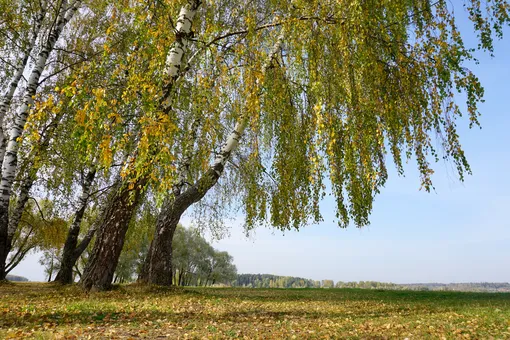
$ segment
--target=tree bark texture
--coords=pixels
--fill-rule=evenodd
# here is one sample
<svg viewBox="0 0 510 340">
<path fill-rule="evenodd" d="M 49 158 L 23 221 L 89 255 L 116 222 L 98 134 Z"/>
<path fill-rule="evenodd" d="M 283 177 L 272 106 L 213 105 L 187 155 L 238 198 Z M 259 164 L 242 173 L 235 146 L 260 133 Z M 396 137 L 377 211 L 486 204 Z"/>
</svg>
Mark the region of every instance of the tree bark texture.
<svg viewBox="0 0 510 340">
<path fill-rule="evenodd" d="M 45 14 L 45 7 L 44 4 L 34 22 L 34 27 L 27 46 L 19 60 L 19 62 L 11 79 L 8 87 L 3 97 L 0 107 L 0 162 L 3 162 L 7 144 L 7 139 L 3 130 L 3 123 L 12 101 L 14 95 L 17 89 L 22 76 L 38 37 Z"/>
<path fill-rule="evenodd" d="M 196 181 L 194 185 L 189 187 L 181 194 L 179 189 L 174 195 L 166 200 L 161 210 L 157 220 L 155 234 L 150 246 L 139 281 L 146 283 L 168 286 L 172 284 L 172 241 L 175 230 L 183 213 L 193 204 L 201 200 L 205 195 L 217 182 L 224 170 L 225 166 L 231 155 L 236 150 L 247 124 L 247 116 L 241 116 L 209 169 Z M 277 43 L 269 54 L 267 62 L 262 67 L 262 72 L 265 74 L 267 70 L 272 64 L 277 52 L 280 50 L 283 38 L 283 32 L 281 33 Z"/>
<path fill-rule="evenodd" d="M 78 239 L 84 214 L 87 207 L 91 189 L 96 173 L 96 169 L 91 169 L 86 175 L 82 184 L 82 192 L 78 200 L 77 210 L 76 210 L 73 221 L 69 229 L 64 246 L 60 268 L 60 269 L 56 276 L 54 281 L 63 284 L 71 284 L 73 281 L 73 268 L 76 262 L 91 241 L 96 229 L 92 227 L 90 232 L 85 236 L 80 245 L 78 245 Z"/>
<path fill-rule="evenodd" d="M 108 201 L 100 222 L 98 226 L 97 236 L 90 260 L 87 265 L 83 274 L 81 282 L 84 289 L 88 291 L 100 291 L 110 289 L 115 271 L 124 242 L 129 223 L 139 203 L 142 193 L 140 188 L 144 186 L 143 180 L 130 189 L 127 185 L 123 185 L 119 188 L 114 188 L 114 193 Z"/>
<path fill-rule="evenodd" d="M 53 49 L 64 27 L 71 19 L 81 4 L 81 0 L 76 0 L 70 8 L 65 0 L 55 24 L 39 54 L 29 77 L 22 105 L 17 112 L 11 130 L 10 128 L 9 137 L 2 165 L 2 171 L 0 185 L 0 280 L 4 279 L 6 275 L 5 270 L 5 265 L 7 257 L 11 247 L 9 240 L 9 204 L 18 161 L 19 139 L 22 135 L 30 110 L 33 105 L 33 98 L 36 94 L 40 78 L 49 56 Z"/>
</svg>

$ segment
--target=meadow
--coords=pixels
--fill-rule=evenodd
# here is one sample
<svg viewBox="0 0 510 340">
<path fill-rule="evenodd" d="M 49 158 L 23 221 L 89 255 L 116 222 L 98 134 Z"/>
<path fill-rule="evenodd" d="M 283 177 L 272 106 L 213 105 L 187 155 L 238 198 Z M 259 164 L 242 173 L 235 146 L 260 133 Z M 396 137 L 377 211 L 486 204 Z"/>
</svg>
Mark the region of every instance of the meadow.
<svg viewBox="0 0 510 340">
<path fill-rule="evenodd" d="M 253 338 L 258 339 L 349 338 L 356 339 L 377 338 L 422 339 L 426 338 L 491 339 L 510 338 L 510 293 L 481 293 L 339 289 L 259 289 L 237 288 L 165 288 L 130 285 L 121 285 L 110 291 L 98 293 L 85 293 L 77 286 L 58 286 L 54 284 L 32 283 L 2 283 L 0 287 L 0 338 L 71 339 L 114 339 L 163 338 L 179 339 Z"/>
</svg>

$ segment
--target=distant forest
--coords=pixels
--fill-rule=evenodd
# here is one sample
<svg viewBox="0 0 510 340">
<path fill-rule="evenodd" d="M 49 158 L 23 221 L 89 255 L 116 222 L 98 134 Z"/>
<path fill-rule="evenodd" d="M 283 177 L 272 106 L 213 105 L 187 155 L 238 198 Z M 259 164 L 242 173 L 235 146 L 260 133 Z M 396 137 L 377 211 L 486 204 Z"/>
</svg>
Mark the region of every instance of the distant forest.
<svg viewBox="0 0 510 340">
<path fill-rule="evenodd" d="M 322 282 L 298 277 L 279 276 L 268 274 L 238 274 L 236 280 L 232 282 L 232 285 L 238 287 L 261 288 L 318 288 L 322 287 Z M 330 280 L 324 280 L 327 281 L 332 281 Z"/>
<path fill-rule="evenodd" d="M 501 283 L 486 282 L 476 283 L 426 283 L 400 284 L 371 281 L 347 282 L 329 280 L 314 280 L 298 277 L 271 275 L 273 274 L 237 274 L 227 271 L 229 274 L 215 284 L 211 282 L 214 286 L 227 286 L 250 288 L 347 288 L 370 289 L 401 290 L 434 291 L 454 291 L 477 292 L 510 292 L 510 283 L 505 282 Z M 185 280 L 179 284 L 184 286 L 188 286 L 205 285 L 195 280 Z M 13 281 L 30 281 L 24 277 L 13 275 L 8 275 L 6 280 Z M 233 274 L 236 278 L 229 282 L 227 277 Z M 180 231 L 187 231 L 183 227 Z M 231 268 L 227 264 L 226 268 Z"/>
<path fill-rule="evenodd" d="M 21 276 L 13 275 L 7 275 L 6 278 L 6 280 L 11 281 L 21 282 L 25 282 L 30 281 L 26 278 Z"/>
<path fill-rule="evenodd" d="M 487 282 L 477 283 L 451 283 L 447 284 L 439 283 L 398 284 L 373 281 L 345 282 L 339 281 L 335 283 L 333 280 L 314 280 L 297 277 L 284 276 L 280 276 L 269 274 L 238 274 L 236 280 L 232 282 L 232 286 L 238 287 L 257 288 L 350 288 L 373 289 L 406 290 L 420 290 L 425 291 L 429 290 L 440 291 L 459 291 L 482 292 L 510 292 L 510 283 L 491 283 Z"/>
<path fill-rule="evenodd" d="M 479 283 L 451 283 L 447 284 L 437 283 L 426 283 L 406 284 L 396 285 L 402 287 L 402 289 L 417 290 L 440 290 L 449 291 L 484 292 L 510 292 L 510 283 L 506 282 L 499 283 L 487 282 L 483 282 Z"/>
</svg>

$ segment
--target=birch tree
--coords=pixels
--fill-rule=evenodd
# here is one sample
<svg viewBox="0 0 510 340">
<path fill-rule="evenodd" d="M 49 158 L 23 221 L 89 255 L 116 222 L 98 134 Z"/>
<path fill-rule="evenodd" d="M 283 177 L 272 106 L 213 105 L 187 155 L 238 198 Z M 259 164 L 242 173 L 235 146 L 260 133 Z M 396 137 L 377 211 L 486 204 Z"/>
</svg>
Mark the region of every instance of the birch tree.
<svg viewBox="0 0 510 340">
<path fill-rule="evenodd" d="M 15 178 L 18 161 L 19 140 L 22 135 L 31 107 L 34 103 L 34 99 L 40 80 L 48 59 L 65 25 L 69 22 L 82 2 L 78 0 L 71 3 L 65 1 L 59 2 L 54 11 L 54 23 L 49 30 L 47 38 L 42 45 L 28 79 L 25 91 L 21 105 L 14 116 L 12 126 L 9 130 L 9 138 L 6 147 L 2 165 L 2 178 L 0 183 L 0 187 L 2 192 L 0 196 L 0 279 L 5 278 L 5 261 L 10 249 L 11 240 L 15 230 L 9 227 L 9 205 L 13 183 Z M 39 20 L 44 17 L 44 13 L 38 16 L 35 23 L 35 30 L 34 34 L 36 34 L 41 25 Z M 17 75 L 19 71 L 23 72 L 24 66 L 20 65 L 17 71 Z M 31 52 L 27 50 L 23 55 L 22 59 Z M 45 2 L 41 2 L 42 6 L 49 6 Z"/>
<path fill-rule="evenodd" d="M 122 138 L 112 138 L 112 133 L 99 133 L 103 142 L 100 146 L 103 155 L 110 155 L 102 160 L 111 163 L 113 150 L 125 149 L 126 136 L 134 136 L 136 141 L 134 150 L 121 172 L 122 180 L 104 213 L 92 254 L 81 281 L 86 289 L 104 289 L 110 287 L 124 242 L 129 223 L 142 197 L 142 191 L 149 181 L 157 179 L 157 172 L 162 170 L 153 168 L 154 163 L 171 169 L 173 156 L 170 151 L 173 142 L 171 131 L 175 130 L 172 118 L 172 98 L 176 83 L 180 76 L 183 55 L 187 48 L 191 34 L 191 23 L 201 1 L 189 1 L 180 11 L 175 28 L 175 40 L 171 44 L 167 52 L 162 48 L 165 44 L 167 29 L 167 18 L 158 16 L 162 8 L 171 9 L 176 4 L 163 2 L 150 11 L 137 24 L 134 44 L 136 53 L 130 53 L 128 59 L 135 63 L 117 65 L 117 69 L 123 69 L 124 79 L 132 79 L 133 83 L 141 84 L 142 91 L 131 83 L 123 91 L 122 100 L 131 94 L 133 101 L 128 106 L 136 102 L 140 105 L 135 111 L 138 115 L 134 130 L 125 124 L 121 125 Z M 139 70 L 134 69 L 134 64 L 142 67 L 150 71 L 144 76 L 140 75 Z M 163 77 L 164 81 L 154 81 L 154 76 Z M 142 53 L 138 47 L 148 46 Z M 97 121 L 90 122 L 97 127 Z M 110 119 L 107 109 L 106 119 Z M 156 53 L 149 57 L 150 52 Z M 162 66 L 166 65 L 163 73 Z M 123 118 L 119 115 L 119 120 Z"/>
<path fill-rule="evenodd" d="M 432 189 L 432 162 L 442 157 L 454 164 L 461 180 L 470 170 L 456 131 L 457 118 L 463 113 L 453 97 L 457 91 L 466 95 L 469 123 L 477 125 L 483 89 L 475 75 L 464 66 L 473 59 L 473 50 L 465 45 L 455 22 L 452 5 L 444 1 L 396 1 L 362 2 L 265 0 L 240 2 L 161 1 L 156 4 L 131 3 L 129 12 L 118 5 L 123 20 L 132 29 L 124 42 L 128 47 L 128 54 L 120 54 L 111 43 L 106 58 L 92 68 L 81 70 L 73 89 L 75 98 L 88 97 L 76 115 L 77 127 L 82 133 L 86 153 L 93 154 L 99 150 L 101 164 L 109 165 L 129 150 L 121 172 L 122 181 L 109 202 L 82 282 L 85 289 L 107 289 L 111 283 L 129 223 L 146 188 L 151 187 L 164 198 L 152 244 L 140 279 L 147 283 L 172 284 L 171 241 L 179 220 L 193 205 L 210 201 L 220 210 L 219 202 L 243 208 L 248 229 L 265 222 L 279 229 L 299 228 L 322 219 L 318 202 L 330 191 L 336 199 L 338 224 L 344 228 L 351 223 L 361 227 L 368 224 L 373 201 L 387 179 L 387 159 L 391 157 L 400 174 L 405 160 L 416 159 L 423 189 Z M 507 1 L 495 0 L 482 4 L 473 0 L 466 3 L 467 12 L 480 37 L 480 48 L 492 51 L 492 38 L 502 36 L 502 29 L 509 23 Z M 86 76 L 105 69 L 112 69 L 112 78 L 94 85 Z"/>
<path fill-rule="evenodd" d="M 181 191 L 185 184 L 186 173 L 180 174 L 179 180 L 171 197 L 166 199 L 157 222 L 155 233 L 140 280 L 146 282 L 163 285 L 172 284 L 172 244 L 173 234 L 183 213 L 194 203 L 198 202 L 216 183 L 222 175 L 227 162 L 237 147 L 247 125 L 250 115 L 250 105 L 257 106 L 258 97 L 261 90 L 261 83 L 269 68 L 274 66 L 274 60 L 281 47 L 284 32 L 281 32 L 276 44 L 267 56 L 267 60 L 262 66 L 260 75 L 249 75 L 245 80 L 249 84 L 252 95 L 248 97 L 247 107 L 237 120 L 233 129 L 208 170 L 191 186 L 181 193 Z M 181 167 L 181 172 L 186 172 L 190 164 L 186 164 Z M 183 162 L 189 163 L 190 155 L 184 155 Z M 191 131 L 192 137 L 195 131 Z M 186 146 L 191 148 L 191 144 Z"/>
<path fill-rule="evenodd" d="M 15 50 L 21 49 L 18 59 L 12 70 L 12 74 L 5 89 L 0 106 L 0 160 L 3 160 L 5 155 L 7 139 L 3 128 L 5 116 L 7 115 L 15 93 L 19 86 L 22 77 L 41 30 L 44 18 L 46 14 L 46 4 L 40 1 L 40 8 L 34 2 L 32 6 L 36 7 L 33 13 L 24 14 L 29 17 L 34 16 L 27 21 L 31 22 L 29 26 L 27 41 L 25 42 L 19 37 L 20 33 L 16 34 L 8 29 L 0 29 L 5 40 L 15 41 Z M 24 7 L 21 3 L 17 3 L 13 6 L 11 5 L 9 10 L 5 9 L 8 14 L 12 9 L 22 12 Z M 4 59 L 7 56 L 3 56 L 3 63 L 6 69 L 12 65 Z M 11 25 L 15 23 L 16 19 L 11 17 L 9 21 Z M 9 26 L 5 21 L 4 25 Z M 15 5 L 21 5 L 18 7 Z"/>
<path fill-rule="evenodd" d="M 30 191 L 37 181 L 42 182 L 39 176 L 39 171 L 55 162 L 55 158 L 50 157 L 47 149 L 58 150 L 53 144 L 68 147 L 73 139 L 63 133 L 67 131 L 61 125 L 75 124 L 73 108 L 69 99 L 73 93 L 69 92 L 73 79 L 72 75 L 81 64 L 88 64 L 103 52 L 104 33 L 112 19 L 109 2 L 100 0 L 76 1 L 30 1 L 15 2 L 20 8 L 17 17 L 7 19 L 8 26 L 15 26 L 17 31 L 15 35 L 26 36 L 25 40 L 35 44 L 28 62 L 30 76 L 25 85 L 18 83 L 17 95 L 21 100 L 2 107 L 11 111 L 9 118 L 15 121 L 5 124 L 20 134 L 14 147 L 17 166 L 10 166 L 15 179 L 5 179 L 4 184 L 10 187 L 11 204 L 15 201 L 15 208 L 9 210 L 7 244 L 12 234 L 16 229 Z M 66 178 L 74 177 L 83 163 L 84 158 L 74 157 L 69 163 L 75 165 L 76 172 Z M 29 48 L 24 48 L 10 59 L 22 61 Z M 65 164 L 62 172 L 53 165 L 56 174 L 69 173 L 72 168 Z M 19 122 L 19 117 L 26 118 L 21 133 L 14 123 Z M 34 155 L 33 149 L 39 150 L 35 159 L 31 159 Z M 28 86 L 29 80 L 36 86 Z M 60 185 L 68 187 L 68 181 Z M 69 144 L 62 143 L 65 139 Z M 32 44 L 22 44 L 28 47 Z"/>
<path fill-rule="evenodd" d="M 184 142 L 181 172 L 176 189 L 163 204 L 141 281 L 159 284 L 172 284 L 171 239 L 181 216 L 192 204 L 200 201 L 219 180 L 243 136 L 248 149 L 242 159 L 244 173 L 239 174 L 249 181 L 240 189 L 248 228 L 267 221 L 279 229 L 299 228 L 310 222 L 320 222 L 319 200 L 325 195 L 325 180 L 326 174 L 337 202 L 338 225 L 345 227 L 352 221 L 359 227 L 368 224 L 373 200 L 387 179 L 386 154 L 390 153 L 399 172 L 403 174 L 402 157 L 416 158 L 423 188 L 428 191 L 432 188 L 430 157 L 439 160 L 438 152 L 455 164 L 461 181 L 471 171 L 459 142 L 455 122 L 462 112 L 453 99 L 456 91 L 467 94 L 467 109 L 471 124 L 477 124 L 478 113 L 477 104 L 482 98 L 483 90 L 475 75 L 463 65 L 473 58 L 470 49 L 465 47 L 456 25 L 453 10 L 447 2 L 394 2 L 372 3 L 304 2 L 294 1 L 291 10 L 279 12 L 281 3 L 263 2 L 262 12 L 255 5 L 245 19 L 246 29 L 218 35 L 214 43 L 225 37 L 246 34 L 244 55 L 257 54 L 249 48 L 264 49 L 264 38 L 279 28 L 288 35 L 274 43 L 275 48 L 283 46 L 278 65 L 255 63 L 247 66 L 261 70 L 252 79 L 245 77 L 251 70 L 243 69 L 243 84 L 249 84 L 250 94 L 233 90 L 232 96 L 239 96 L 244 109 L 238 112 L 234 129 L 216 155 L 211 167 L 194 178 L 189 176 L 190 159 L 198 154 L 185 148 L 203 142 L 196 138 L 196 129 L 191 124 L 191 142 Z M 468 5 L 468 12 L 480 34 L 481 47 L 492 51 L 492 33 L 501 38 L 502 27 L 508 23 L 508 2 L 492 1 L 483 10 L 478 2 L 474 1 Z M 250 33 L 258 38 L 252 46 L 249 37 Z M 441 145 L 442 150 L 434 150 L 434 140 Z M 235 62 L 228 63 L 230 67 L 241 67 Z M 273 4 L 273 12 L 265 12 Z M 248 124 L 252 131 L 244 133 Z"/>
<path fill-rule="evenodd" d="M 129 221 L 135 208 L 135 204 L 138 200 L 141 189 L 151 180 L 163 175 L 163 180 L 159 179 L 156 184 L 159 190 L 176 190 L 174 177 L 178 176 L 182 183 L 182 171 L 176 175 L 173 169 L 178 166 L 182 169 L 183 165 L 176 165 L 174 150 L 175 140 L 181 140 L 181 136 L 175 136 L 172 132 L 184 131 L 189 122 L 189 115 L 180 107 L 188 105 L 192 100 L 187 100 L 183 103 L 178 101 L 177 97 L 183 98 L 182 94 L 190 90 L 182 87 L 188 67 L 183 67 L 184 56 L 191 43 L 192 32 L 191 28 L 196 12 L 202 4 L 200 1 L 188 1 L 179 11 L 174 30 L 175 40 L 170 43 L 163 63 L 161 59 L 161 47 L 156 45 L 158 59 L 153 55 L 154 64 L 148 67 L 165 65 L 163 75 L 164 82 L 142 83 L 147 90 L 138 92 L 138 96 L 143 98 L 145 93 L 149 93 L 149 101 L 145 103 L 143 115 L 139 119 L 141 127 L 137 137 L 138 143 L 135 152 L 136 157 L 130 157 L 131 164 L 122 175 L 127 179 L 117 198 L 111 201 L 112 205 L 118 204 L 105 214 L 105 218 L 115 218 L 109 222 L 105 221 L 104 225 L 99 228 L 100 232 L 96 241 L 93 256 L 84 274 L 82 283 L 86 289 L 103 289 L 108 288 L 112 280 L 116 262 L 120 253 Z M 158 37 L 163 34 L 166 38 L 167 33 L 157 26 L 146 28 L 153 31 L 151 35 Z M 111 145 L 112 140 L 108 139 L 106 153 L 111 153 L 112 149 L 119 148 Z M 150 23 L 159 18 L 149 12 Z M 126 197 L 131 193 L 135 199 L 131 201 L 119 197 Z M 158 100 L 154 102 L 154 92 L 159 93 Z M 155 74 L 161 74 L 161 69 L 155 69 Z M 178 146 L 178 150 L 185 150 L 183 146 Z M 183 129 L 176 131 L 175 125 Z M 218 27 L 224 23 L 219 21 Z M 140 79 L 134 79 L 138 84 Z M 202 51 L 196 50 L 197 55 Z M 92 123 L 97 127 L 97 122 Z M 162 26 L 167 29 L 167 25 Z"/>
</svg>

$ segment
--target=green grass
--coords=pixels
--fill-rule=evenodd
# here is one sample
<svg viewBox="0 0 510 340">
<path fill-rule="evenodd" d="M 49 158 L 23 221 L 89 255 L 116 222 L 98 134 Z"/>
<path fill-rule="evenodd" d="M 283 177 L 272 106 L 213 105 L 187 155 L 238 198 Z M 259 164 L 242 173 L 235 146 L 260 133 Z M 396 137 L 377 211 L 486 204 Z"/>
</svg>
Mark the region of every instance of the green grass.
<svg viewBox="0 0 510 340">
<path fill-rule="evenodd" d="M 510 293 L 498 293 L 422 292 L 348 289 L 245 289 L 223 288 L 175 288 L 169 289 L 153 287 L 121 286 L 109 292 L 86 294 L 77 286 L 62 287 L 51 284 L 16 283 L 0 285 L 0 338 L 17 338 L 26 337 L 39 339 L 68 338 L 164 338 L 291 338 L 379 338 L 421 339 L 426 338 L 462 338 L 467 339 L 510 338 Z"/>
</svg>

